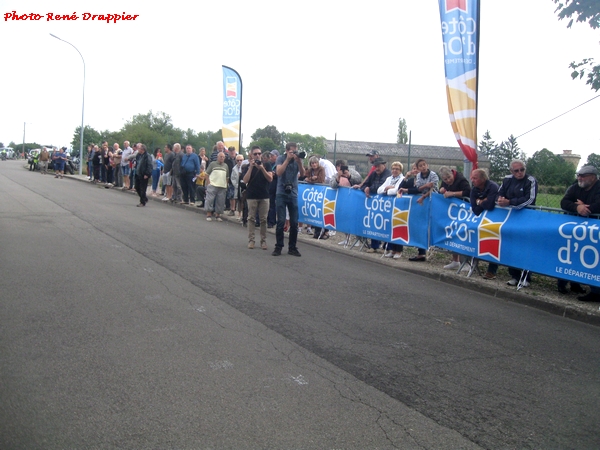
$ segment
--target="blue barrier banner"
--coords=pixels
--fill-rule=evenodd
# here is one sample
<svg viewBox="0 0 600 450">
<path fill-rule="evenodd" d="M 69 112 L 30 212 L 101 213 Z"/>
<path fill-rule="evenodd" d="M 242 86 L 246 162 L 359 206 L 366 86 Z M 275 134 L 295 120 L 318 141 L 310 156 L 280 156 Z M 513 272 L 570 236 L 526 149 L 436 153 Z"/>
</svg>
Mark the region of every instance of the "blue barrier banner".
<svg viewBox="0 0 600 450">
<path fill-rule="evenodd" d="M 334 189 L 321 185 L 311 185 L 300 183 L 298 203 L 299 215 L 299 222 L 373 239 L 404 245 L 414 246 L 424 248 L 428 248 L 428 230 L 430 199 L 425 199 L 422 205 L 417 204 L 417 197 L 406 195 L 400 198 L 378 195 L 367 197 L 362 191 L 345 187 Z"/>
<path fill-rule="evenodd" d="M 439 194 L 432 194 L 431 221 L 430 219 L 432 245 L 484 260 L 523 269 L 553 277 L 575 281 L 590 285 L 600 286 L 600 221 L 582 217 L 525 209 L 519 210 L 497 207 L 492 211 L 485 211 L 479 216 L 474 216 L 469 204 L 455 199 L 447 199 Z"/>
</svg>

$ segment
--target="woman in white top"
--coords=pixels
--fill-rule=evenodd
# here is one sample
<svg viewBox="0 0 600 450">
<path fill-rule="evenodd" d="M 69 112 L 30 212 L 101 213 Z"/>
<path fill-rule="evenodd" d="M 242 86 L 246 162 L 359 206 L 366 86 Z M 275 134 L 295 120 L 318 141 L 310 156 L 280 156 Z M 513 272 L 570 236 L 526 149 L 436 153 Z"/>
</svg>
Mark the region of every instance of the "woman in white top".
<svg viewBox="0 0 600 450">
<path fill-rule="evenodd" d="M 381 195 L 396 196 L 400 187 L 401 182 L 404 178 L 403 173 L 403 165 L 398 161 L 396 161 L 391 164 L 391 169 L 392 175 L 386 179 L 378 189 L 377 193 Z M 386 251 L 383 257 L 397 259 L 401 258 L 403 246 L 398 244 L 388 243 L 386 245 Z"/>
</svg>

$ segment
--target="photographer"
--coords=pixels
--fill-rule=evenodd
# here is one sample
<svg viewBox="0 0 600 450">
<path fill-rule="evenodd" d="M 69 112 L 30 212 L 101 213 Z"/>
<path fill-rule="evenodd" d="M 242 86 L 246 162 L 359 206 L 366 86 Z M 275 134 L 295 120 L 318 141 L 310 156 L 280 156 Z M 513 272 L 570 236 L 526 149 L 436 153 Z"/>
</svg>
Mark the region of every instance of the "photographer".
<svg viewBox="0 0 600 450">
<path fill-rule="evenodd" d="M 272 255 L 279 256 L 284 245 L 284 228 L 286 217 L 286 207 L 289 212 L 290 225 L 289 231 L 288 254 L 300 257 L 301 255 L 296 246 L 298 230 L 298 176 L 304 176 L 305 171 L 302 163 L 305 153 L 297 151 L 297 143 L 286 143 L 286 155 L 282 155 L 277 158 L 276 174 L 278 178 L 276 196 L 277 221 L 276 232 L 276 245 Z"/>
<path fill-rule="evenodd" d="M 261 162 L 261 148 L 258 146 L 253 146 L 250 153 L 249 162 L 242 170 L 242 179 L 246 186 L 245 196 L 248 206 L 248 215 L 250 219 L 248 222 L 248 248 L 253 249 L 255 245 L 255 223 L 256 211 L 258 210 L 260 226 L 261 249 L 267 250 L 266 238 L 267 230 L 267 217 L 269 209 L 269 194 L 268 187 L 273 178 L 272 170 L 270 162 Z"/>
</svg>

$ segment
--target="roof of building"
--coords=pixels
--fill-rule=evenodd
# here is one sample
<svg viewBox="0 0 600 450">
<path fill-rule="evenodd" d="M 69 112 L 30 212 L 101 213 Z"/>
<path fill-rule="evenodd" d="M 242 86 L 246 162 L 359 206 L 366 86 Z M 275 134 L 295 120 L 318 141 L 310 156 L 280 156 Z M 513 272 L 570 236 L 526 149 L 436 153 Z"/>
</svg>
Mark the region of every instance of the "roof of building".
<svg viewBox="0 0 600 450">
<path fill-rule="evenodd" d="M 334 141 L 336 148 L 336 154 L 366 154 L 373 150 L 377 150 L 382 157 L 389 156 L 408 156 L 408 144 L 382 143 L 351 141 L 340 141 L 326 140 L 327 152 L 331 155 L 334 150 Z M 460 160 L 464 159 L 464 155 L 459 147 L 420 145 L 411 144 L 411 158 L 420 157 L 435 159 L 453 159 Z M 486 156 L 478 153 L 478 159 L 481 161 L 488 161 Z"/>
</svg>

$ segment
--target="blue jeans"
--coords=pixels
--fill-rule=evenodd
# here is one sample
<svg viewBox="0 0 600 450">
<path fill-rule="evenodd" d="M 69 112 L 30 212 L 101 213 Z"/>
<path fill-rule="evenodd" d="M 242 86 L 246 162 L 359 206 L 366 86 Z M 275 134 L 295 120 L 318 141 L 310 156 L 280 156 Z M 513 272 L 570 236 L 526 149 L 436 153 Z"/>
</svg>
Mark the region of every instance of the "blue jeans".
<svg viewBox="0 0 600 450">
<path fill-rule="evenodd" d="M 277 221 L 276 232 L 276 247 L 280 249 L 284 247 L 284 229 L 286 218 L 286 207 L 289 212 L 290 222 L 288 247 L 290 250 L 296 248 L 298 229 L 298 203 L 297 194 L 293 193 L 288 194 L 284 193 L 276 193 L 276 200 Z M 254 218 L 250 218 L 252 221 Z"/>
<path fill-rule="evenodd" d="M 152 175 L 152 192 L 156 193 L 160 177 L 160 169 L 154 169 L 152 172 L 151 177 Z"/>
</svg>

